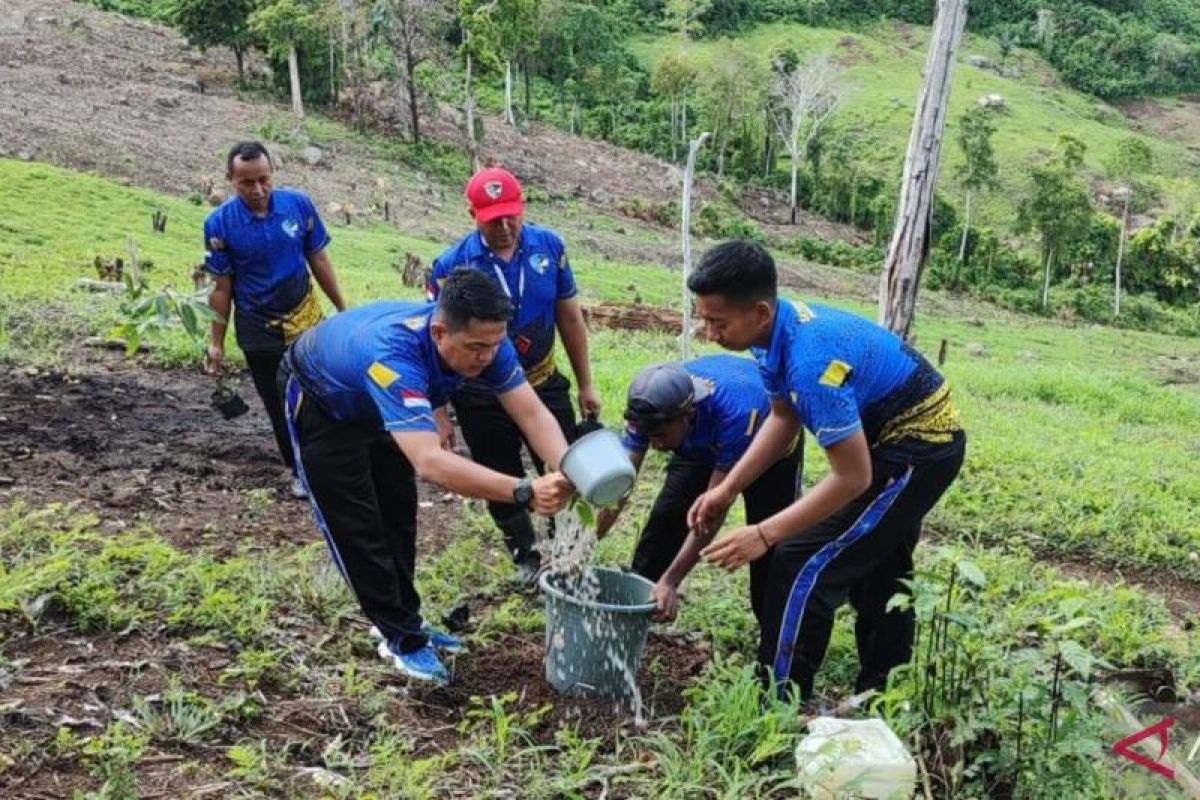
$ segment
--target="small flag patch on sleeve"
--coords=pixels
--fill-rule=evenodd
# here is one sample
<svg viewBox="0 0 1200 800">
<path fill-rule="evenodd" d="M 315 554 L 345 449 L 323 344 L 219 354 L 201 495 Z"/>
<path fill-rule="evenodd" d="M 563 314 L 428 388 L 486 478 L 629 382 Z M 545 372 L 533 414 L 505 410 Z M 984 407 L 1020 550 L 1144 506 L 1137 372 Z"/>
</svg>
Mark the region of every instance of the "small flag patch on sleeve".
<svg viewBox="0 0 1200 800">
<path fill-rule="evenodd" d="M 411 390 L 402 390 L 401 395 L 404 406 L 410 408 L 418 408 L 431 409 L 431 402 L 425 395 L 419 392 Z"/>
<path fill-rule="evenodd" d="M 845 362 L 838 360 L 832 360 L 828 365 L 818 381 L 821 385 L 833 387 L 839 387 L 843 385 L 852 368 Z"/>
<path fill-rule="evenodd" d="M 371 364 L 367 371 L 370 378 L 379 388 L 386 389 L 400 377 L 396 372 L 380 362 L 376 361 Z"/>
</svg>

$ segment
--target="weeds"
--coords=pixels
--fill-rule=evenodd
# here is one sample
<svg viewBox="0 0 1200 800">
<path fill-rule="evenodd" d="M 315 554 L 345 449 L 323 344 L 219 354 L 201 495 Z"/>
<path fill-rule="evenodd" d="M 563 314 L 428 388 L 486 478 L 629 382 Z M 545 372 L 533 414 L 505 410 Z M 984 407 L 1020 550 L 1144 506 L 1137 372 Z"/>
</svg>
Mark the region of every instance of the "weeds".
<svg viewBox="0 0 1200 800">
<path fill-rule="evenodd" d="M 133 714 L 137 728 L 155 740 L 167 744 L 174 743 L 191 746 L 199 745 L 212 740 L 218 731 L 222 722 L 221 709 L 211 700 L 184 688 L 177 678 L 173 677 L 161 697 L 149 697 L 139 698 L 135 701 Z"/>
<path fill-rule="evenodd" d="M 253 742 L 244 742 L 236 744 L 229 748 L 226 755 L 233 766 L 225 773 L 227 777 L 234 779 L 252 789 L 262 792 L 277 792 L 283 788 L 283 782 L 279 774 L 286 769 L 291 748 L 290 742 L 281 747 L 274 743 L 261 740 Z"/>
<path fill-rule="evenodd" d="M 83 747 L 83 753 L 92 775 L 103 782 L 100 790 L 82 795 L 87 800 L 135 800 L 139 795 L 137 788 L 137 777 L 134 767 L 144 754 L 149 743 L 149 735 L 128 730 L 124 723 L 117 721 L 109 725 L 102 734 L 86 742 Z"/>
</svg>

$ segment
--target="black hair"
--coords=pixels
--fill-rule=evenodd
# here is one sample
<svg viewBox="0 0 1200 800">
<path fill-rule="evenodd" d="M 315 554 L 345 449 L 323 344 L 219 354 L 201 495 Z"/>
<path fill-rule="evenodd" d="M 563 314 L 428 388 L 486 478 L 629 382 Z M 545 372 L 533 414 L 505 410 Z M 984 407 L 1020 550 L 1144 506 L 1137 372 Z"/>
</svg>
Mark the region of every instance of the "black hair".
<svg viewBox="0 0 1200 800">
<path fill-rule="evenodd" d="M 708 250 L 688 278 L 687 285 L 690 291 L 698 295 L 718 295 L 737 303 L 751 303 L 763 300 L 774 300 L 777 295 L 777 273 L 775 264 L 769 252 L 758 243 L 746 240 L 732 240 L 717 245 Z"/>
<path fill-rule="evenodd" d="M 230 149 L 227 159 L 227 172 L 231 173 L 233 168 L 235 159 L 240 159 L 244 161 L 252 161 L 264 156 L 271 163 L 271 158 L 269 153 L 262 143 L 255 141 L 244 141 L 236 144 Z"/>
<path fill-rule="evenodd" d="M 452 333 L 465 329 L 472 320 L 489 321 L 508 321 L 511 317 L 513 308 L 509 299 L 496 283 L 479 271 L 468 268 L 457 268 L 446 279 L 440 290 L 437 306 L 437 316 Z"/>
</svg>

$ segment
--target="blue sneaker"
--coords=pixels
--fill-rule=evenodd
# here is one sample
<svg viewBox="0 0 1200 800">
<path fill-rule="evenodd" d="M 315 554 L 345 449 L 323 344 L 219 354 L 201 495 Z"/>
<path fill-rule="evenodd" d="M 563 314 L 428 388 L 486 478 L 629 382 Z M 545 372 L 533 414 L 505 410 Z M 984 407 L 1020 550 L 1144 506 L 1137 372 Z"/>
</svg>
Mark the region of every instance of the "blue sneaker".
<svg viewBox="0 0 1200 800">
<path fill-rule="evenodd" d="M 431 645 L 436 649 L 451 654 L 464 652 L 466 648 L 465 643 L 458 637 L 446 632 L 441 631 L 435 628 L 427 621 L 422 622 L 422 632 L 426 634 Z M 376 626 L 370 626 L 369 634 L 373 640 L 383 642 L 383 635 Z"/>
<path fill-rule="evenodd" d="M 450 674 L 438 657 L 432 646 L 428 644 L 420 649 L 406 653 L 401 652 L 389 642 L 379 642 L 378 653 L 383 659 L 390 662 L 397 670 L 415 679 L 442 685 L 450 683 Z"/>
<path fill-rule="evenodd" d="M 459 653 L 465 651 L 465 645 L 461 639 L 447 632 L 444 632 L 433 627 L 429 622 L 425 621 L 422 626 L 422 632 L 426 634 L 430 643 L 435 649 L 450 653 Z"/>
</svg>

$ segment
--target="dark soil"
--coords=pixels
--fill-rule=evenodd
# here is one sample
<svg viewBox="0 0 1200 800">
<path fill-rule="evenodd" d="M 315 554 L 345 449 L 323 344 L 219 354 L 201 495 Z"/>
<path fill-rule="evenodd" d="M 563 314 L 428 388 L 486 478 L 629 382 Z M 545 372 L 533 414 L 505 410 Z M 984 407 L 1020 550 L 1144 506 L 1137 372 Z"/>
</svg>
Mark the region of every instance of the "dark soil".
<svg viewBox="0 0 1200 800">
<path fill-rule="evenodd" d="M 248 376 L 242 376 L 237 389 L 252 409 L 248 414 L 227 422 L 211 404 L 214 379 L 197 373 L 151 369 L 109 354 L 100 355 L 68 372 L 19 367 L 0 376 L 0 503 L 19 499 L 35 507 L 58 502 L 78 504 L 81 510 L 96 512 L 106 530 L 120 530 L 142 520 L 150 523 L 176 546 L 228 553 L 246 544 L 265 547 L 314 541 L 317 534 L 306 502 L 290 498 L 290 476 L 280 460 L 267 419 Z M 426 514 L 450 513 L 459 506 L 439 503 L 443 493 L 428 484 L 420 486 Z M 422 530 L 441 538 L 453 527 L 439 523 L 422 525 Z"/>
<path fill-rule="evenodd" d="M 210 406 L 212 379 L 193 372 L 152 369 L 110 354 L 92 354 L 92 360 L 68 371 L 16 367 L 0 374 L 0 505 L 70 503 L 99 517 L 100 530 L 115 532 L 146 523 L 179 548 L 222 555 L 246 548 L 283 552 L 317 540 L 307 503 L 291 499 L 267 421 L 247 377 L 238 388 L 253 410 L 229 422 Z M 0 667 L 0 798 L 57 798 L 100 787 L 77 745 L 62 752 L 54 746 L 58 729 L 66 727 L 82 738 L 96 735 L 117 719 L 129 719 L 138 698 L 158 698 L 174 676 L 189 690 L 218 702 L 245 687 L 221 679 L 237 653 L 148 625 L 125 633 L 85 633 L 49 612 L 35 631 L 18 614 L 0 615 L 0 642 L 7 667 Z M 454 683 L 441 690 L 408 683 L 376 660 L 361 627 L 324 628 L 294 621 L 281 623 L 294 647 L 320 654 L 335 637 L 350 637 L 359 675 L 388 690 L 387 718 L 410 735 L 418 757 L 454 749 L 465 740 L 460 728 L 477 697 L 517 694 L 509 709 L 526 713 L 550 706 L 530 732 L 539 744 L 553 743 L 555 730 L 566 725 L 611 744 L 619 731 L 632 729 L 632 714 L 618 703 L 560 698 L 543 680 L 542 641 L 539 634 L 510 634 L 475 646 L 454 660 Z M 249 693 L 263 712 L 250 722 L 226 721 L 203 745 L 154 740 L 136 768 L 142 797 L 226 797 L 236 792 L 226 751 L 234 743 L 264 741 L 272 751 L 289 753 L 278 796 L 320 795 L 306 767 L 320 767 L 323 749 L 338 738 L 351 743 L 371 735 L 371 717 L 341 690 L 335 664 L 331 693 L 330 676 L 308 676 L 291 686 L 263 685 Z M 705 645 L 652 634 L 638 679 L 651 725 L 681 710 L 684 693 L 710 655 Z M 431 485 L 421 485 L 420 548 L 423 556 L 449 545 L 460 530 L 461 504 Z M 465 586 L 475 620 L 488 615 L 496 598 L 473 596 Z"/>
<path fill-rule="evenodd" d="M 502 696 L 510 692 L 518 696 L 514 708 L 524 712 L 550 707 L 531 732 L 538 743 L 553 743 L 555 730 L 574 726 L 582 735 L 611 742 L 619 730 L 632 731 L 635 721 L 630 702 L 621 700 L 570 698 L 556 693 L 544 679 L 542 637 L 534 635 L 507 635 L 484 651 L 463 656 L 455 666 L 453 683 L 449 687 L 433 689 L 413 688 L 411 695 L 434 721 L 450 724 L 459 722 L 472 697 Z M 682 692 L 700 672 L 709 657 L 707 649 L 681 639 L 652 633 L 647 643 L 637 681 L 643 694 L 643 714 L 650 721 L 677 714 L 685 704 Z"/>
</svg>

